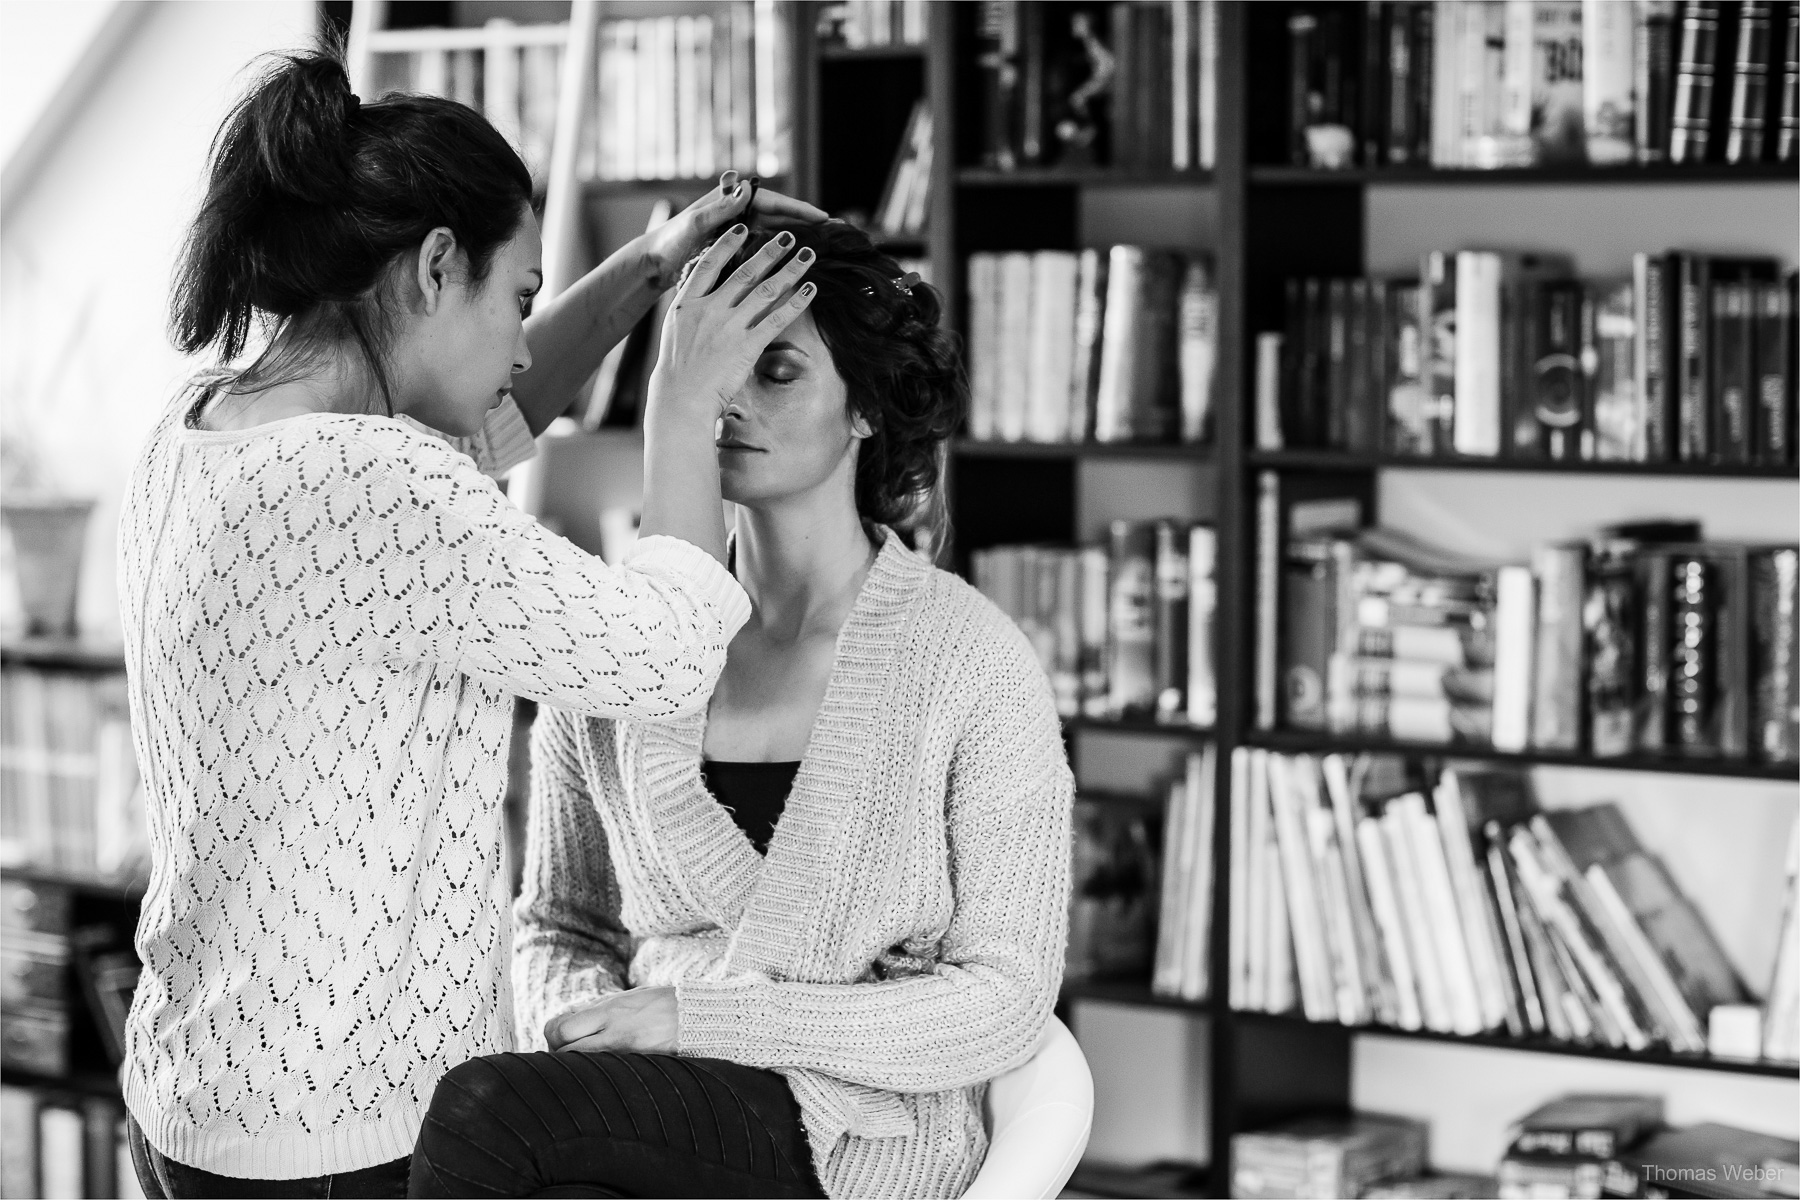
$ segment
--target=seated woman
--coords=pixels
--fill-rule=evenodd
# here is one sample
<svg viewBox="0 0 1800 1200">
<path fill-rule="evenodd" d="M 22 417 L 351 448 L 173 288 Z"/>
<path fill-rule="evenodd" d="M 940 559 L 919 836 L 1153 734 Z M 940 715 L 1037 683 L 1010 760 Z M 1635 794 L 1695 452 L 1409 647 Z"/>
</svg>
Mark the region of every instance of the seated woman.
<svg viewBox="0 0 1800 1200">
<path fill-rule="evenodd" d="M 456 1068 L 440 1083 L 414 1156 L 413 1196 L 960 1196 L 984 1161 L 983 1085 L 1031 1056 L 1056 1003 L 1065 941 L 1073 784 L 1047 679 L 1015 624 L 968 585 L 909 548 L 893 529 L 936 485 L 940 449 L 966 408 L 966 380 L 951 336 L 939 328 L 941 299 L 847 225 L 793 231 L 818 299 L 759 359 L 724 416 L 718 443 L 724 496 L 738 505 L 733 568 L 754 605 L 705 713 L 676 720 L 602 720 L 544 708 L 532 736 L 531 828 L 523 893 L 515 911 L 514 987 L 523 1039 L 557 1052 L 487 1056 Z"/>
</svg>

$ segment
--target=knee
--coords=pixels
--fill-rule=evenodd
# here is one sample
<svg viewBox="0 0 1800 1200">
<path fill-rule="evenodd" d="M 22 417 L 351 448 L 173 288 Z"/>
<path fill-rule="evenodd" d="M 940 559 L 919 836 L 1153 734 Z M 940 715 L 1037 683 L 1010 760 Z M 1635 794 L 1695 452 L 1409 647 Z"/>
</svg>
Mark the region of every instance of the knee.
<svg viewBox="0 0 1800 1200">
<path fill-rule="evenodd" d="M 438 1082 L 430 1104 L 428 1122 L 465 1130 L 473 1121 L 478 1129 L 490 1125 L 492 1114 L 505 1109 L 514 1090 L 507 1077 L 506 1061 L 511 1055 L 492 1055 L 469 1060 L 448 1071 Z"/>
</svg>

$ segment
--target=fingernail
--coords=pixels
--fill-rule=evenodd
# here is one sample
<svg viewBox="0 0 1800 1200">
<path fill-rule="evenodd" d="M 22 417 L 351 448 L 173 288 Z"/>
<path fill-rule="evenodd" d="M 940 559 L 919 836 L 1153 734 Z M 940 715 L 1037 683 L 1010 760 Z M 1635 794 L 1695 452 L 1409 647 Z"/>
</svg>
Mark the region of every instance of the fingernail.
<svg viewBox="0 0 1800 1200">
<path fill-rule="evenodd" d="M 748 231 L 744 224 L 740 223 L 734 225 L 728 232 L 733 236 L 739 236 L 743 235 Z"/>
<path fill-rule="evenodd" d="M 798 292 L 803 295 L 810 295 L 817 289 L 813 283 L 809 282 L 802 285 Z"/>
<path fill-rule="evenodd" d="M 776 239 L 777 245 L 785 249 L 792 244 L 794 240 L 792 234 L 784 231 Z"/>
<path fill-rule="evenodd" d="M 799 262 L 804 263 L 810 263 L 815 257 L 813 250 L 809 248 L 804 248 L 799 251 L 796 257 Z"/>
</svg>

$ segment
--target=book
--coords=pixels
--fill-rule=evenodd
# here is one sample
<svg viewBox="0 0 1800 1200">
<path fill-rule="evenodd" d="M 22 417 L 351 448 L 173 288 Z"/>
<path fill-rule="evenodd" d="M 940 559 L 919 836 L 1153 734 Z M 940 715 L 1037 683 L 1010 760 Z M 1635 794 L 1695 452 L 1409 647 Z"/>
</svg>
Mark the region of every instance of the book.
<svg viewBox="0 0 1800 1200">
<path fill-rule="evenodd" d="M 1171 253 L 1117 245 L 1110 250 L 1106 305 L 1108 317 L 1103 331 L 1101 368 L 1095 406 L 1095 438 L 1100 441 L 1173 441 L 1180 419 L 1175 336 L 1176 294 L 1180 277 L 1180 260 Z"/>
<path fill-rule="evenodd" d="M 1190 256 L 1185 264 L 1179 300 L 1179 404 L 1182 441 L 1197 443 L 1209 438 L 1212 418 L 1213 389 L 1218 333 L 1218 298 L 1211 261 L 1201 256 Z"/>
<path fill-rule="evenodd" d="M 1580 544 L 1540 546 L 1534 553 L 1533 566 L 1537 581 L 1538 603 L 1532 715 L 1532 747 L 1539 749 L 1575 751 L 1582 746 L 1582 611 L 1586 582 L 1587 548 Z"/>
<path fill-rule="evenodd" d="M 1503 1025 L 1516 1037 L 1527 1032 L 1506 973 L 1507 965 L 1498 916 L 1488 900 L 1471 835 L 1470 813 L 1464 804 L 1458 772 L 1445 770 L 1433 793 L 1433 808 L 1456 902 L 1456 908 L 1476 990 L 1483 1028 L 1494 1029 Z"/>
<path fill-rule="evenodd" d="M 1661 1095 L 1604 1093 L 1570 1093 L 1541 1105 L 1514 1122 L 1507 1131 L 1508 1156 L 1545 1158 L 1584 1157 L 1607 1160 L 1632 1147 L 1663 1125 L 1665 1107 Z"/>
<path fill-rule="evenodd" d="M 1585 743 L 1590 753 L 1599 759 L 1630 754 L 1636 746 L 1637 687 L 1642 675 L 1637 661 L 1640 618 L 1633 542 L 1599 542 L 1590 561 L 1582 610 L 1583 660 L 1586 665 Z"/>
<path fill-rule="evenodd" d="M 1115 714 L 1152 713 L 1157 707 L 1156 678 L 1156 525 L 1142 522 L 1114 521 L 1109 529 L 1108 666 L 1108 709 Z"/>
<path fill-rule="evenodd" d="M 1720 5 L 1709 0 L 1687 0 L 1682 7 L 1678 36 L 1670 135 L 1670 160 L 1677 163 L 1700 162 L 1708 157 L 1715 76 L 1718 68 Z"/>
<path fill-rule="evenodd" d="M 1407 926 L 1402 915 L 1392 862 L 1377 818 L 1362 815 L 1356 821 L 1356 841 L 1364 871 L 1370 912 L 1379 934 L 1385 977 L 1391 986 L 1393 998 L 1392 1023 L 1403 1029 L 1416 1030 L 1424 1026 L 1420 997 L 1420 986 L 1415 973 Z"/>
<path fill-rule="evenodd" d="M 1712 284 L 1710 342 L 1714 362 L 1711 396 L 1713 404 L 1711 441 L 1712 461 L 1745 465 L 1752 460 L 1752 429 L 1753 379 L 1756 366 L 1752 347 L 1751 285 L 1747 283 L 1716 283 Z"/>
<path fill-rule="evenodd" d="M 1194 525 L 1188 532 L 1188 566 L 1189 570 L 1187 651 L 1188 671 L 1186 694 L 1188 723 L 1198 727 L 1210 727 L 1217 719 L 1218 694 L 1215 643 L 1215 622 L 1217 610 L 1217 532 L 1210 525 Z"/>
<path fill-rule="evenodd" d="M 1154 525 L 1155 613 L 1154 709 L 1159 721 L 1177 721 L 1185 719 L 1187 710 L 1189 597 L 1188 533 L 1173 521 L 1163 520 Z"/>
<path fill-rule="evenodd" d="M 1033 255 L 1021 252 L 1001 254 L 998 265 L 997 344 L 998 368 L 994 379 L 995 431 L 1000 440 L 1014 442 L 1026 440 L 1029 428 L 1031 407 L 1031 373 L 1029 359 L 1031 352 Z"/>
<path fill-rule="evenodd" d="M 1631 280 L 1589 285 L 1584 299 L 1582 353 L 1586 403 L 1583 423 L 1585 432 L 1582 457 L 1604 461 L 1641 461 L 1644 457 L 1644 406 L 1638 390 L 1638 336 L 1635 286 Z"/>
<path fill-rule="evenodd" d="M 1784 465 L 1793 461 L 1795 440 L 1794 370 L 1791 365 L 1795 346 L 1795 315 L 1791 289 L 1784 285 L 1764 282 L 1751 285 L 1754 358 L 1751 388 L 1752 460 L 1765 465 Z"/>
<path fill-rule="evenodd" d="M 1635 129 L 1636 158 L 1641 163 L 1663 162 L 1668 157 L 1673 99 L 1677 4 L 1674 0 L 1634 0 L 1634 73 L 1638 120 Z"/>
<path fill-rule="evenodd" d="M 1636 97 L 1634 93 L 1634 6 L 1605 0 L 1584 0 L 1582 7 L 1582 57 L 1583 117 L 1587 161 L 1599 165 L 1629 163 L 1635 159 Z"/>
<path fill-rule="evenodd" d="M 1152 966 L 1155 943 L 1154 920 L 1158 899 L 1157 859 L 1146 814 L 1130 806 L 1078 797 L 1074 805 L 1069 931 L 1064 974 L 1066 979 L 1142 978 Z"/>
<path fill-rule="evenodd" d="M 1251 891 L 1253 872 L 1250 807 L 1251 803 L 1250 761 L 1252 750 L 1241 746 L 1233 749 L 1230 768 L 1228 888 L 1227 973 L 1226 1001 L 1235 1010 L 1252 1009 L 1250 984 L 1251 966 Z"/>
<path fill-rule="evenodd" d="M 1094 404 L 1097 394 L 1102 353 L 1109 256 L 1093 249 L 1080 251 L 1077 265 L 1076 296 L 1071 367 L 1068 426 L 1071 440 L 1084 441 L 1093 435 Z"/>
<path fill-rule="evenodd" d="M 1231 1147 L 1232 1195 L 1246 1197 L 1354 1196 L 1376 1180 L 1414 1175 L 1424 1171 L 1427 1157 L 1428 1125 L 1412 1118 L 1360 1112 L 1342 1115 L 1315 1115 L 1291 1119 L 1261 1130 L 1234 1134 Z"/>
<path fill-rule="evenodd" d="M 1728 163 L 1754 162 L 1762 159 L 1769 95 L 1769 64 L 1772 10 L 1775 6 L 1764 0 L 1745 0 L 1739 5 L 1732 69 L 1728 124 L 1724 157 Z"/>
<path fill-rule="evenodd" d="M 1210 992 L 1210 953 L 1213 919 L 1213 844 L 1215 824 L 1216 747 L 1209 743 L 1201 752 L 1187 755 L 1182 791 L 1191 812 L 1187 825 L 1190 848 L 1190 883 L 1186 894 L 1184 935 L 1179 945 L 1179 994 L 1189 1001 L 1204 999 Z"/>
<path fill-rule="evenodd" d="M 1532 955 L 1515 903 L 1515 888 L 1505 864 L 1504 836 L 1497 821 L 1489 820 L 1483 827 L 1484 846 L 1483 883 L 1492 897 L 1503 935 L 1510 982 L 1516 990 L 1527 1033 L 1540 1035 L 1549 1030 Z"/>
<path fill-rule="evenodd" d="M 979 253 L 969 256 L 967 275 L 969 298 L 969 347 L 971 394 L 968 434 L 973 440 L 994 440 L 998 433 L 997 397 L 1000 365 L 999 338 L 999 258 L 994 254 Z"/>
<path fill-rule="evenodd" d="M 1791 3 L 1785 6 L 1785 18 L 1780 35 L 1773 43 L 1779 48 L 1779 113 L 1776 124 L 1773 159 L 1786 164 L 1795 161 L 1800 145 L 1800 10 Z"/>
<path fill-rule="evenodd" d="M 1307 811 L 1295 772 L 1310 767 L 1309 762 L 1298 765 L 1284 755 L 1271 755 L 1268 761 L 1268 786 L 1286 910 L 1292 936 L 1302 1009 L 1309 1021 L 1339 1020 L 1325 906 L 1320 895 L 1320 882 L 1312 866 Z"/>
<path fill-rule="evenodd" d="M 1701 1197 L 1729 1197 L 1749 1195 L 1765 1190 L 1765 1162 L 1792 1162 L 1800 1149 L 1794 1139 L 1770 1136 L 1717 1123 L 1702 1123 L 1695 1126 L 1657 1131 L 1620 1156 L 1623 1162 L 1651 1184 L 1658 1180 L 1678 1181 L 1682 1192 Z"/>
<path fill-rule="evenodd" d="M 1017 298 L 1028 303 L 1028 341 L 1024 359 L 1026 412 L 1023 427 L 1024 440 L 1046 443 L 1070 441 L 1070 393 L 1073 385 L 1075 308 L 1077 301 L 1078 256 L 1069 252 L 1041 251 L 1031 255 L 1029 289 Z M 1003 286 L 1015 283 L 1003 268 Z"/>
<path fill-rule="evenodd" d="M 1169 787 L 1164 810 L 1160 907 L 1158 911 L 1156 943 L 1151 975 L 1152 994 L 1175 997 L 1182 993 L 1182 951 L 1189 909 L 1186 891 L 1193 868 L 1193 811 L 1184 781 L 1178 781 Z"/>
<path fill-rule="evenodd" d="M 1750 697 L 1752 738 L 1756 755 L 1767 762 L 1793 762 L 1800 758 L 1800 645 L 1800 606 L 1796 594 L 1797 577 L 1800 573 L 1800 552 L 1791 547 L 1755 551 L 1749 558 L 1751 662 L 1754 673 Z"/>
</svg>

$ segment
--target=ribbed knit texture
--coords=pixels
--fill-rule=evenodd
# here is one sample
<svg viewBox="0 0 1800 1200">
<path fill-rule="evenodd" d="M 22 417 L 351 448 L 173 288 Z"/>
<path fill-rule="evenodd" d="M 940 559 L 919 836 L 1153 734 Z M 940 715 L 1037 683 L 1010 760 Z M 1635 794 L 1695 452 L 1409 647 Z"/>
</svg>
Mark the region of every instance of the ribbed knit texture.
<svg viewBox="0 0 1800 1200">
<path fill-rule="evenodd" d="M 437 1079 L 454 1064 L 512 1046 L 500 807 L 514 694 L 605 716 L 701 712 L 749 602 L 724 569 L 697 548 L 670 538 L 646 538 L 627 567 L 613 568 L 546 531 L 508 501 L 465 454 L 392 418 L 313 414 L 228 433 L 183 428 L 183 415 L 216 376 L 203 376 L 158 423 L 129 483 L 120 525 L 123 623 L 137 753 L 146 784 L 153 867 L 136 941 L 145 965 L 128 1023 L 124 1099 L 153 1145 L 174 1160 L 230 1177 L 295 1178 L 350 1171 L 408 1156 Z"/>
<path fill-rule="evenodd" d="M 984 1157 L 983 1083 L 1028 1058 L 1057 1000 L 1066 935 L 1073 786 L 1050 689 L 1030 647 L 1012 622 L 962 581 L 932 567 L 889 533 L 839 638 L 834 666 L 804 759 L 765 861 L 699 779 L 705 717 L 615 722 L 544 709 L 533 733 L 532 809 L 524 888 L 516 910 L 514 981 L 522 1043 L 542 1048 L 544 1023 L 624 986 L 677 986 L 681 1051 L 780 1071 L 799 1099 L 820 1179 L 832 1197 L 950 1197 L 965 1191 Z"/>
</svg>

